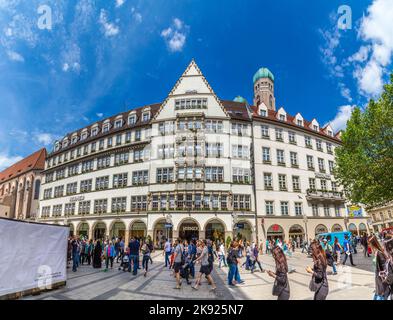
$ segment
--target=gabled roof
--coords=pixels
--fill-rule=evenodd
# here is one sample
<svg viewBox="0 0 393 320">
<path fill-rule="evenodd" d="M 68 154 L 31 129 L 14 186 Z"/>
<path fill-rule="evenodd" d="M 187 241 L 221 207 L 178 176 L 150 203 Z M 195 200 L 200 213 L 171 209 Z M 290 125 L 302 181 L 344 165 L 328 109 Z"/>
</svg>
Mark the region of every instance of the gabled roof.
<svg viewBox="0 0 393 320">
<path fill-rule="evenodd" d="M 47 149 L 43 148 L 5 169 L 4 171 L 0 172 L 0 184 L 19 176 L 27 172 L 34 170 L 44 170 L 45 166 L 46 150 Z"/>
</svg>

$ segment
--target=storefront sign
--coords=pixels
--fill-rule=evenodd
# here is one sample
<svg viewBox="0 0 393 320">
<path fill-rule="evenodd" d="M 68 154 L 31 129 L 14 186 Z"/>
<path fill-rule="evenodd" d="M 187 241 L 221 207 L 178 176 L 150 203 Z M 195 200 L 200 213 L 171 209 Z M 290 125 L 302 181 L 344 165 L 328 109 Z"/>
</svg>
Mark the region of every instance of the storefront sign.
<svg viewBox="0 0 393 320">
<path fill-rule="evenodd" d="M 169 229 L 173 227 L 173 225 L 169 223 L 165 223 L 165 228 Z"/>
<path fill-rule="evenodd" d="M 185 226 L 181 229 L 183 229 L 183 231 L 197 231 L 199 230 L 198 226 Z"/>
<path fill-rule="evenodd" d="M 348 212 L 348 216 L 351 217 L 361 217 L 362 215 L 362 209 L 361 207 L 356 205 L 351 205 L 353 206 L 349 206 L 347 210 Z"/>
<path fill-rule="evenodd" d="M 315 173 L 315 177 L 317 178 L 330 180 L 331 178 L 332 177 L 328 174 L 319 173 Z"/>
<path fill-rule="evenodd" d="M 75 197 L 71 197 L 69 201 L 70 203 L 74 202 L 83 201 L 85 198 L 85 196 L 73 196 Z"/>
<path fill-rule="evenodd" d="M 236 226 L 238 229 L 244 229 L 244 223 L 237 223 Z"/>
</svg>

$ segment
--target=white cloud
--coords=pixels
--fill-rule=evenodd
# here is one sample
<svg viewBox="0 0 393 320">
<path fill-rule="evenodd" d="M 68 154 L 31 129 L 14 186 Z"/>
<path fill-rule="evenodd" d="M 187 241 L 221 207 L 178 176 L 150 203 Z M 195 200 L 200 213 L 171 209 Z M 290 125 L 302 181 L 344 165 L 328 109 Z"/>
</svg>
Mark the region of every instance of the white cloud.
<svg viewBox="0 0 393 320">
<path fill-rule="evenodd" d="M 172 52 L 178 52 L 182 51 L 186 41 L 187 36 L 186 35 L 188 31 L 189 27 L 185 25 L 184 24 L 179 18 L 175 18 L 174 20 L 173 18 L 172 26 L 169 27 L 163 30 L 162 29 L 161 36 L 165 39 L 168 49 Z"/>
<path fill-rule="evenodd" d="M 7 50 L 7 54 L 10 60 L 18 62 L 23 62 L 25 61 L 23 56 L 18 53 L 14 51 L 9 50 L 8 52 Z"/>
<path fill-rule="evenodd" d="M 121 7 L 125 2 L 125 0 L 116 0 L 116 7 Z"/>
<path fill-rule="evenodd" d="M 35 133 L 34 135 L 34 139 L 39 143 L 44 145 L 45 146 L 52 144 L 52 142 L 56 140 L 56 137 L 53 135 L 49 133 Z"/>
<path fill-rule="evenodd" d="M 104 114 L 102 113 L 96 113 L 96 114 L 98 118 L 102 118 Z"/>
<path fill-rule="evenodd" d="M 118 34 L 120 30 L 119 29 L 115 24 L 108 22 L 106 11 L 103 9 L 101 9 L 99 20 L 100 24 L 102 25 L 104 29 L 104 33 L 106 37 L 110 37 L 114 36 Z"/>
<path fill-rule="evenodd" d="M 383 89 L 383 77 L 386 72 L 386 67 L 391 63 L 391 59 L 393 52 L 393 9 L 392 0 L 375 0 L 368 8 L 368 15 L 362 18 L 358 36 L 364 41 L 370 43 L 369 47 L 370 55 L 368 51 L 366 58 L 364 54 L 365 48 L 363 45 L 355 55 L 364 59 L 353 60 L 356 62 L 366 62 L 362 65 L 355 65 L 356 69 L 354 73 L 355 78 L 357 79 L 360 93 L 366 96 L 374 97 L 380 94 Z"/>
<path fill-rule="evenodd" d="M 333 130 L 336 132 L 340 130 L 345 129 L 347 122 L 350 119 L 354 106 L 350 105 L 342 105 L 344 106 L 340 106 L 338 111 L 334 119 L 329 122 Z"/>
<path fill-rule="evenodd" d="M 140 12 L 136 11 L 135 7 L 132 7 L 131 11 L 132 15 L 132 17 L 137 23 L 141 23 L 143 19 L 143 18 Z"/>
<path fill-rule="evenodd" d="M 15 163 L 23 159 L 23 157 L 19 156 L 10 156 L 6 154 L 2 153 L 0 153 L 0 171 L 2 171 Z"/>
</svg>

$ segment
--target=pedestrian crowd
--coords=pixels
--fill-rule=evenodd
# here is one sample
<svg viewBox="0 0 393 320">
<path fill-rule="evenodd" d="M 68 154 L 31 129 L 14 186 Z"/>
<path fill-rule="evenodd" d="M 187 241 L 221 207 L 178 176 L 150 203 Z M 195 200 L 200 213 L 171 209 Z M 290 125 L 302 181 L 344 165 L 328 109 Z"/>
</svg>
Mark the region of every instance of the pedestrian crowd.
<svg viewBox="0 0 393 320">
<path fill-rule="evenodd" d="M 372 257 L 375 274 L 375 289 L 374 300 L 382 300 L 393 299 L 393 234 L 386 233 L 357 236 L 345 235 L 342 242 L 336 236 L 332 240 L 330 235 L 301 242 L 298 238 L 283 242 L 280 238 L 266 240 L 264 251 L 263 245 L 241 239 L 226 243 L 222 240 L 215 241 L 198 239 L 184 240 L 179 238 L 172 242 L 168 239 L 164 239 L 163 252 L 165 267 L 171 270 L 170 274 L 176 281 L 175 289 L 181 289 L 183 281 L 193 289 L 198 290 L 205 280 L 210 287 L 210 291 L 215 292 L 217 287 L 212 275 L 216 260 L 218 269 L 227 268 L 227 284 L 231 287 L 235 287 L 244 283 L 240 275 L 241 268 L 254 274 L 258 270 L 274 278 L 272 293 L 279 300 L 288 300 L 290 296 L 290 280 L 288 275 L 296 270 L 288 264 L 296 247 L 300 248 L 312 258 L 312 266 L 307 266 L 305 271 L 310 275 L 309 289 L 313 294 L 315 300 L 325 300 L 329 292 L 329 286 L 327 274 L 328 267 L 332 268 L 332 275 L 337 275 L 338 271 L 337 266 L 346 264 L 348 260 L 352 266 L 356 266 L 354 262 L 354 257 L 358 252 L 358 246 L 362 246 L 365 257 Z M 100 268 L 104 265 L 104 272 L 113 267 L 114 261 L 120 263 L 118 269 L 137 275 L 139 269 L 143 269 L 146 278 L 149 268 L 149 264 L 153 263 L 151 253 L 155 250 L 150 238 L 131 238 L 127 247 L 122 238 L 117 238 L 93 241 L 73 236 L 68 243 L 68 260 L 72 262 L 72 270 L 76 273 L 78 266 L 86 263 L 94 268 Z M 264 268 L 260 257 L 264 252 L 274 258 L 275 267 L 273 271 Z"/>
</svg>

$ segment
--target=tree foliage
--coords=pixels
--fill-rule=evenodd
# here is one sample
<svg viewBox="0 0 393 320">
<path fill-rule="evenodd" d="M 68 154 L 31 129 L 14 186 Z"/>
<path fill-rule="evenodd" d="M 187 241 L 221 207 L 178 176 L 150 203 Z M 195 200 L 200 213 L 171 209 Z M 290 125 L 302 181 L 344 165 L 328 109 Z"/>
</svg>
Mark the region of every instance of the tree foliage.
<svg viewBox="0 0 393 320">
<path fill-rule="evenodd" d="M 393 73 L 391 76 L 390 83 L 384 86 L 384 91 L 378 101 L 370 100 L 368 105 L 363 112 L 358 107 L 354 109 L 346 128 L 341 137 L 343 145 L 336 149 L 336 164 L 335 175 L 338 179 L 338 182 L 343 185 L 346 196 L 354 203 L 362 203 L 368 206 L 381 205 L 393 200 Z"/>
</svg>

